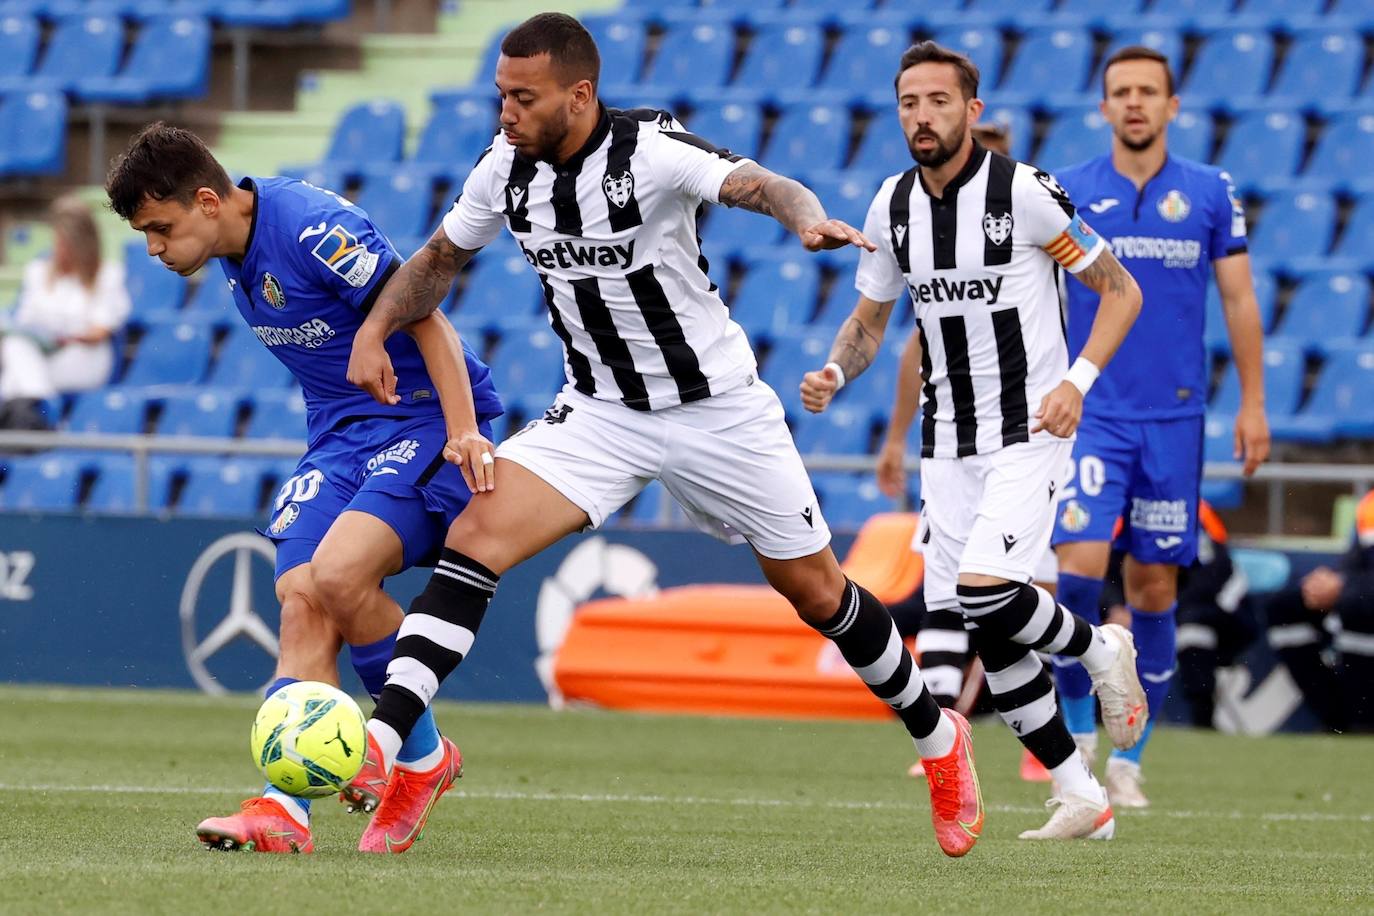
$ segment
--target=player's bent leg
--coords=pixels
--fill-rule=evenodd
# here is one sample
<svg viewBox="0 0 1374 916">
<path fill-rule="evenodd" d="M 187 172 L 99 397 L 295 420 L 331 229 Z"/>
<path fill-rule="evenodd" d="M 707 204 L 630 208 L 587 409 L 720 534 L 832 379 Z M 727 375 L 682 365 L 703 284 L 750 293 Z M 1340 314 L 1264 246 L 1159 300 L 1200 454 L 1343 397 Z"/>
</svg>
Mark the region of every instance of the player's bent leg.
<svg viewBox="0 0 1374 916">
<path fill-rule="evenodd" d="M 791 603 L 801 619 L 833 641 L 845 659 L 875 695 L 895 711 L 911 735 L 926 771 L 932 800 L 932 818 L 940 847 L 949 856 L 962 856 L 972 849 L 981 833 L 985 812 L 975 769 L 969 725 L 956 711 L 940 709 L 900 637 L 889 611 L 875 596 L 845 577 L 829 546 L 810 556 L 781 560 L 755 554 L 769 584 Z"/>
<path fill-rule="evenodd" d="M 313 596 L 311 575 L 308 565 L 299 565 L 281 575 L 276 582 L 277 597 L 282 607 L 277 675 L 265 692 L 268 696 L 287 684 L 302 680 L 316 680 L 338 686 L 337 658 L 341 642 L 340 636 Z M 267 852 L 312 852 L 313 844 L 309 823 L 309 801 L 284 794 L 269 785 L 261 796 L 246 800 L 235 815 L 207 818 L 199 824 L 196 832 L 201 843 L 209 849 Z"/>
<path fill-rule="evenodd" d="M 1070 612 L 1094 625 L 1101 624 L 1100 601 L 1110 557 L 1110 543 L 1106 541 L 1074 541 L 1056 546 L 1060 573 L 1056 600 Z M 1056 658 L 1055 663 L 1055 676 L 1062 711 L 1068 728 L 1082 748 L 1086 746 L 1095 752 L 1096 738 L 1096 704 L 1091 694 L 1091 679 L 1079 661 L 1069 658 Z"/>
</svg>

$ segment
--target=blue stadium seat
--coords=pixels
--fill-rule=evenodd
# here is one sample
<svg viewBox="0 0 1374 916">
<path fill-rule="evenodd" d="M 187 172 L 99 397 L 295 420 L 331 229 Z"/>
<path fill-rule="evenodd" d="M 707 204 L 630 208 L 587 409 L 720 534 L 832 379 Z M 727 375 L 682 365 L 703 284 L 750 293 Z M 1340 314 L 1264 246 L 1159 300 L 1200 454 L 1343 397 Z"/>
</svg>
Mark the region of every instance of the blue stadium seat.
<svg viewBox="0 0 1374 916">
<path fill-rule="evenodd" d="M 1234 416 L 1209 412 L 1205 418 L 1203 447 L 1204 461 L 1218 463 L 1234 463 Z M 1244 484 L 1236 480 L 1203 480 L 1201 487 L 1201 497 L 1217 509 L 1237 509 L 1243 502 Z"/>
<path fill-rule="evenodd" d="M 239 458 L 199 457 L 187 461 L 187 478 L 173 511 L 177 516 L 192 517 L 246 517 L 255 515 L 259 512 L 266 468 L 259 460 Z"/>
<path fill-rule="evenodd" d="M 1239 14 L 1247 15 L 1274 16 L 1280 21 L 1289 21 L 1298 17 L 1321 16 L 1326 5 L 1326 0 L 1239 0 Z"/>
<path fill-rule="evenodd" d="M 1049 11 L 1055 0 L 970 0 L 968 7 L 969 12 L 1005 18 L 1009 21 L 1019 23 Z"/>
<path fill-rule="evenodd" d="M 1100 155 L 1110 149 L 1111 128 L 1096 106 L 1069 107 L 1059 112 L 1034 158 L 1035 163 L 1041 168 L 1052 171 L 1066 167 Z"/>
<path fill-rule="evenodd" d="M 0 97 L 0 178 L 24 175 L 59 175 L 65 167 L 67 103 L 62 93 L 35 90 L 10 93 Z"/>
<path fill-rule="evenodd" d="M 1212 118 L 1207 113 L 1193 110 L 1182 110 L 1169 126 L 1168 137 L 1169 155 L 1202 162 L 1209 161 L 1214 138 L 1214 127 Z"/>
<path fill-rule="evenodd" d="M 1366 177 L 1370 163 L 1374 161 L 1374 111 L 1348 112 L 1333 118 L 1326 123 L 1319 140 L 1303 172 L 1304 177 L 1319 179 L 1330 187 L 1340 188 Z"/>
<path fill-rule="evenodd" d="M 1219 4 L 1214 0 L 1151 0 L 1148 9 L 1148 13 L 1153 16 L 1165 16 L 1185 19 L 1202 14 L 1211 14 L 1217 12 Z"/>
<path fill-rule="evenodd" d="M 1271 417 L 1289 416 L 1296 410 L 1302 394 L 1306 364 L 1303 347 L 1300 341 L 1272 338 L 1265 341 L 1263 354 L 1266 409 Z M 1241 393 L 1238 374 L 1231 364 L 1225 372 L 1218 390 L 1209 406 L 1209 410 L 1233 415 L 1239 410 Z"/>
<path fill-rule="evenodd" d="M 645 55 L 646 41 L 645 23 L 614 14 L 586 16 L 581 20 L 596 42 L 601 59 L 601 81 L 607 84 L 634 83 L 639 77 Z"/>
<path fill-rule="evenodd" d="M 299 391 L 264 392 L 259 390 L 253 395 L 252 410 L 244 434 L 247 438 L 292 439 L 300 440 L 306 438 L 306 406 Z"/>
<path fill-rule="evenodd" d="M 206 375 L 211 351 L 211 333 L 205 326 L 183 321 L 150 324 L 139 343 L 136 356 L 121 382 L 130 385 L 185 384 L 197 383 Z"/>
<path fill-rule="evenodd" d="M 837 41 L 819 84 L 820 88 L 852 95 L 864 93 L 880 87 L 885 89 L 890 86 L 895 68 L 893 63 L 910 44 L 911 31 L 905 19 L 886 18 L 879 14 L 864 13 L 864 21 L 848 23 Z"/>
<path fill-rule="evenodd" d="M 1346 19 L 1351 21 L 1362 31 L 1367 31 L 1374 22 L 1374 4 L 1367 0 L 1332 0 L 1332 4 L 1327 14 L 1334 19 Z"/>
<path fill-rule="evenodd" d="M 56 24 L 34 75 L 41 85 L 66 91 L 75 88 L 81 79 L 112 77 L 119 65 L 124 49 L 124 30 L 121 21 L 113 16 L 91 15 L 78 15 L 62 17 Z"/>
<path fill-rule="evenodd" d="M 1223 102 L 1231 98 L 1248 98 L 1261 95 L 1267 86 L 1274 59 L 1274 42 L 1269 33 L 1259 29 L 1239 28 L 1222 30 L 1209 35 L 1201 44 L 1181 91 L 1186 105 L 1204 107 Z"/>
<path fill-rule="evenodd" d="M 783 8 L 788 0 L 698 0 L 698 4 L 701 9 L 723 12 L 733 12 L 750 13 L 758 11 L 769 12 Z"/>
<path fill-rule="evenodd" d="M 433 191 L 432 181 L 426 170 L 409 168 L 402 166 L 375 166 L 364 170 L 364 185 L 354 201 L 388 237 L 401 238 L 431 235 L 437 221 L 431 216 Z"/>
<path fill-rule="evenodd" d="M 1356 268 L 1367 272 L 1374 271 L 1374 248 L 1369 241 L 1374 238 L 1374 193 L 1366 193 L 1357 200 L 1349 215 L 1343 232 L 1332 253 L 1333 257 L 1350 261 Z"/>
<path fill-rule="evenodd" d="M 1270 425 L 1276 439 L 1317 444 L 1328 442 L 1337 437 L 1360 439 L 1374 438 L 1374 399 L 1368 395 L 1374 388 L 1374 343 L 1367 341 L 1340 341 L 1328 345 L 1325 359 L 1310 397 L 1296 416 L 1275 418 Z"/>
<path fill-rule="evenodd" d="M 144 429 L 144 418 L 147 400 L 143 394 L 118 388 L 104 389 L 80 394 L 66 420 L 67 430 L 74 433 L 99 433 L 125 435 L 141 434 Z"/>
<path fill-rule="evenodd" d="M 498 129 L 497 114 L 493 101 L 467 98 L 436 105 L 420 137 L 412 162 L 417 166 L 432 169 L 437 174 L 445 175 L 455 184 L 459 184 L 478 157 L 491 143 Z"/>
<path fill-rule="evenodd" d="M 405 130 L 405 109 L 397 103 L 384 100 L 375 100 L 353 106 L 344 112 L 335 128 L 330 144 L 323 161 L 356 173 L 368 165 L 398 161 L 402 158 Z"/>
<path fill-rule="evenodd" d="M 537 397 L 546 406 L 552 402 L 553 395 L 567 382 L 562 343 L 545 322 L 531 321 L 518 330 L 514 330 L 503 339 L 496 359 L 491 362 L 493 379 L 503 398 Z"/>
<path fill-rule="evenodd" d="M 733 80 L 734 85 L 748 90 L 774 93 L 808 89 L 818 78 L 825 45 L 824 32 L 813 24 L 795 21 L 782 21 L 764 26 L 754 36 L 738 73 Z"/>
<path fill-rule="evenodd" d="M 1056 14 L 1062 15 L 1071 13 L 1080 20 L 1085 17 L 1089 18 L 1102 15 L 1104 11 L 1104 4 L 1099 0 L 1060 0 L 1054 10 Z M 1140 13 L 1147 0 L 1126 0 L 1126 2 L 1118 2 L 1111 4 L 1111 13 L 1118 15 L 1130 15 Z"/>
<path fill-rule="evenodd" d="M 644 81 L 652 91 L 671 92 L 689 88 L 718 87 L 726 83 L 733 63 L 735 43 L 733 29 L 721 20 L 682 20 L 671 24 L 663 37 L 654 60 Z"/>
<path fill-rule="evenodd" d="M 206 380 L 207 384 L 227 388 L 253 388 L 258 390 L 287 387 L 292 384 L 294 377 L 284 364 L 274 356 L 269 348 L 263 345 L 246 325 L 235 325 L 221 343 L 213 366 Z"/>
<path fill-rule="evenodd" d="M 1002 36 L 995 28 L 967 26 L 946 28 L 936 33 L 935 40 L 944 46 L 965 53 L 980 70 L 980 94 L 984 94 L 997 87 L 1001 76 L 1004 47 Z M 888 70 L 895 73 L 895 66 L 887 59 Z M 1012 91 L 1021 91 L 1021 87 L 1011 86 Z"/>
<path fill-rule="evenodd" d="M 1301 341 L 1318 350 L 1323 341 L 1361 336 L 1367 323 L 1370 286 L 1363 274 L 1341 271 L 1323 271 L 1309 274 L 1301 281 L 1289 302 L 1285 313 L 1274 333 Z"/>
<path fill-rule="evenodd" d="M 349 186 L 348 169 L 338 165 L 329 163 L 316 163 L 311 165 L 285 166 L 280 169 L 280 174 L 284 177 L 296 178 L 318 188 L 327 190 L 345 197 Z"/>
<path fill-rule="evenodd" d="M 157 434 L 165 436 L 199 436 L 228 438 L 234 436 L 242 395 L 239 391 L 206 387 L 200 389 L 171 394 L 162 399 L 163 408 L 157 422 Z"/>
<path fill-rule="evenodd" d="M 1324 256 L 1330 247 L 1336 225 L 1336 204 L 1329 194 L 1300 190 L 1290 190 L 1272 194 L 1267 198 L 1257 228 L 1249 234 L 1249 252 L 1254 258 L 1274 263 L 1290 263 L 1295 260 Z"/>
<path fill-rule="evenodd" d="M 1024 108 L 1000 104 L 995 99 L 989 101 L 979 123 L 999 126 L 1008 133 L 1010 153 L 1013 159 L 1025 161 L 1030 158 L 1034 134 L 1034 124 L 1031 112 Z"/>
<path fill-rule="evenodd" d="M 1205 342 L 1209 352 L 1227 353 L 1230 349 L 1229 336 L 1219 291 L 1215 283 L 1209 283 L 1205 307 Z M 1276 313 L 1278 286 L 1272 273 L 1256 264 L 1253 268 L 1253 283 L 1259 310 L 1262 330 L 1269 331 Z"/>
<path fill-rule="evenodd" d="M 1302 118 L 1291 111 L 1260 108 L 1242 114 L 1232 125 L 1216 159 L 1233 177 L 1242 192 L 1253 188 L 1264 179 L 1289 177 L 1295 174 L 1302 154 L 1307 129 Z"/>
<path fill-rule="evenodd" d="M 231 27 L 258 28 L 285 28 L 295 23 L 297 16 L 291 2 L 275 2 L 275 0 L 223 0 L 214 9 L 214 16 L 221 24 Z"/>
<path fill-rule="evenodd" d="M 1113 30 L 1107 48 L 1093 73 L 1088 91 L 1100 94 L 1107 59 L 1113 54 L 1127 46 L 1144 46 L 1164 54 L 1169 61 L 1176 79 L 1180 76 L 1184 61 L 1183 35 L 1175 29 L 1161 28 L 1156 25 L 1143 25 Z"/>
<path fill-rule="evenodd" d="M 125 244 L 125 283 L 132 305 L 132 316 L 136 322 L 144 316 L 162 314 L 180 309 L 186 297 L 188 283 L 186 279 L 168 269 L 155 257 L 148 256 L 144 242 L 134 241 Z"/>
<path fill-rule="evenodd" d="M 817 196 L 826 210 L 828 216 L 841 220 L 862 230 L 868 210 L 883 178 L 888 173 L 861 171 L 862 166 L 856 164 L 854 168 L 841 172 L 819 172 L 803 176 L 803 181 Z"/>
<path fill-rule="evenodd" d="M 1086 89 L 1092 61 L 1093 39 L 1091 34 L 1082 29 L 1063 27 L 1038 27 L 1028 31 L 1023 37 L 1001 87 L 1002 92 L 1023 94 L 1032 99 L 1067 93 L 1078 93 Z"/>
<path fill-rule="evenodd" d="M 26 76 L 33 70 L 40 42 L 41 31 L 36 18 L 24 15 L 7 15 L 0 18 L 0 79 Z"/>
<path fill-rule="evenodd" d="M 778 244 L 782 239 L 784 230 L 774 219 L 742 209 L 719 206 L 711 206 L 707 212 L 706 220 L 701 230 L 704 250 L 709 260 L 719 269 L 723 268 L 726 262 L 736 258 L 742 250 L 754 246 Z"/>
<path fill-rule="evenodd" d="M 837 16 L 844 13 L 857 10 L 861 11 L 870 9 L 881 4 L 881 0 L 792 0 L 790 8 L 794 10 L 802 10 L 813 13 Z M 957 5 L 960 0 L 951 0 Z"/>
<path fill-rule="evenodd" d="M 798 247 L 795 251 L 784 249 L 774 256 L 756 258 L 748 264 L 747 274 L 729 303 L 731 317 L 745 328 L 752 340 L 760 336 L 774 337 L 809 322 L 819 291 L 820 271 L 814 259 Z"/>
<path fill-rule="evenodd" d="M 896 502 L 884 496 L 878 488 L 873 475 L 845 473 L 826 472 L 812 475 L 820 504 L 822 515 L 833 530 L 845 532 L 857 531 L 873 515 L 897 510 Z"/>
<path fill-rule="evenodd" d="M 131 513 L 137 511 L 136 494 L 137 467 L 132 456 L 119 453 L 93 453 L 86 463 L 88 470 L 96 476 L 82 507 L 85 511 L 105 513 Z M 164 455 L 151 455 L 148 460 L 147 509 L 154 511 L 165 509 L 169 498 L 172 478 L 180 471 L 185 459 Z"/>
<path fill-rule="evenodd" d="M 652 528 L 663 526 L 680 527 L 689 523 L 685 513 L 680 506 L 668 493 L 659 481 L 653 480 L 638 494 L 628 508 L 625 519 L 626 524 L 633 527 Z M 663 513 L 666 504 L 668 517 L 664 520 Z"/>
<path fill-rule="evenodd" d="M 733 100 L 727 95 L 717 102 L 700 102 L 684 122 L 690 131 L 718 147 L 749 158 L 758 157 L 762 137 L 763 125 L 763 115 L 761 107 L 748 101 L 742 102 Z"/>
<path fill-rule="evenodd" d="M 852 401 L 844 404 L 836 402 L 820 415 L 809 414 L 796 420 L 794 437 L 798 450 L 803 454 L 858 455 L 867 454 L 873 429 L 873 411 L 872 406 Z"/>
<path fill-rule="evenodd" d="M 232 322 L 237 316 L 237 308 L 234 302 L 232 291 L 222 273 L 211 266 L 189 297 L 181 315 L 188 320 L 202 319 L 211 323 L 221 323 Z"/>
<path fill-rule="evenodd" d="M 80 490 L 82 475 L 80 464 L 69 455 L 52 453 L 22 457 L 0 456 L 0 468 L 4 468 L 4 483 L 0 490 L 0 509 L 12 511 L 26 510 L 43 511 L 70 511 L 76 508 Z"/>
<path fill-rule="evenodd" d="M 876 110 L 870 119 L 849 168 L 867 170 L 886 176 L 907 170 L 914 164 L 906 136 L 900 124 L 895 106 Z"/>
<path fill-rule="evenodd" d="M 125 66 L 114 76 L 86 77 L 75 85 L 76 95 L 85 101 L 121 104 L 145 104 L 151 101 L 196 98 L 206 95 L 209 85 L 211 41 L 211 25 L 203 18 L 187 16 L 162 16 L 145 20 Z"/>
<path fill-rule="evenodd" d="M 1338 27 L 1300 33 L 1288 51 L 1269 93 L 1275 104 L 1299 107 L 1348 98 L 1357 91 L 1363 65 L 1364 49 L 1361 37 Z"/>
<path fill-rule="evenodd" d="M 537 275 L 517 249 L 507 245 L 492 246 L 477 257 L 476 262 L 466 273 L 465 284 L 450 315 L 454 321 L 470 328 L 493 329 L 511 321 L 521 321 L 531 318 L 544 302 L 543 290 Z"/>
<path fill-rule="evenodd" d="M 776 337 L 773 341 L 761 370 L 761 376 L 778 394 L 789 418 L 796 419 L 802 415 L 799 386 L 804 373 L 822 367 L 826 361 L 833 341 L 833 335 L 825 331 L 801 330 Z"/>
<path fill-rule="evenodd" d="M 836 169 L 843 166 L 849 143 L 851 120 L 848 110 L 838 105 L 804 102 L 787 107 L 778 118 L 763 156 L 763 164 L 775 171 L 785 174 L 822 169 Z"/>
</svg>

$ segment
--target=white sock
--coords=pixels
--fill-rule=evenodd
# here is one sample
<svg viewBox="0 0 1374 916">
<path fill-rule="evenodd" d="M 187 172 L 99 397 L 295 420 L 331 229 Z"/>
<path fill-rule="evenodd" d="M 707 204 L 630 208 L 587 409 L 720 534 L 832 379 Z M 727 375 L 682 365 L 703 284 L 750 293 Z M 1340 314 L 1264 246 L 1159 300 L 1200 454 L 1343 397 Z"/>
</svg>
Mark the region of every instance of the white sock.
<svg viewBox="0 0 1374 916">
<path fill-rule="evenodd" d="M 437 766 L 443 758 L 445 749 L 442 739 L 431 752 L 413 761 L 395 761 L 398 768 L 414 772 L 422 772 L 430 770 Z"/>
<path fill-rule="evenodd" d="M 1070 795 L 1106 803 L 1105 791 L 1086 765 L 1080 752 L 1076 750 L 1065 762 L 1048 770 L 1060 789 L 1061 795 Z"/>
<path fill-rule="evenodd" d="M 1098 732 L 1095 730 L 1091 732 L 1080 734 L 1072 734 L 1074 741 L 1079 750 L 1095 756 L 1098 745 Z"/>
<path fill-rule="evenodd" d="M 403 743 L 403 739 L 399 735 L 392 727 L 375 719 L 369 719 L 366 726 L 368 732 L 376 741 L 382 753 L 382 764 L 384 772 L 389 773 Z"/>
<path fill-rule="evenodd" d="M 291 818 L 304 828 L 309 829 L 310 819 L 308 810 L 301 799 L 287 794 L 272 786 L 268 786 L 263 793 L 264 797 L 269 798 L 279 803 Z"/>
<path fill-rule="evenodd" d="M 1098 675 L 1104 672 L 1116 661 L 1120 648 L 1116 640 L 1106 640 L 1101 628 L 1095 625 L 1092 629 L 1092 639 L 1088 648 L 1080 657 L 1081 662 L 1090 675 Z"/>
<path fill-rule="evenodd" d="M 923 738 L 914 739 L 917 752 L 922 759 L 933 759 L 945 756 L 952 752 L 957 736 L 957 730 L 953 720 L 942 711 L 939 722 L 931 734 Z"/>
</svg>

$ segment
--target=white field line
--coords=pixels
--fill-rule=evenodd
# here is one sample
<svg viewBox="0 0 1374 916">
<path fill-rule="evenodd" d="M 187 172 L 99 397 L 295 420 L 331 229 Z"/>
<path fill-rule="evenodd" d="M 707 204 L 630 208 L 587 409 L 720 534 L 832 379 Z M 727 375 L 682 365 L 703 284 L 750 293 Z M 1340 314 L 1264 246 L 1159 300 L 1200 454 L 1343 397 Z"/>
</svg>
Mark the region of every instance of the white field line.
<svg viewBox="0 0 1374 916">
<path fill-rule="evenodd" d="M 921 806 L 909 803 L 789 799 L 731 798 L 645 794 L 614 794 L 533 792 L 513 790 L 455 790 L 448 793 L 453 797 L 481 800 L 609 804 L 624 803 L 634 804 L 849 810 L 885 810 L 906 812 Z M 1287 822 L 1337 822 L 1374 823 L 1374 814 L 1305 812 L 1265 813 L 1157 809 L 1153 811 L 1121 811 L 1129 818 L 1153 818 Z M 104 784 L 79 785 L 42 783 L 0 783 L 0 792 L 201 795 L 236 795 L 251 792 L 251 787 L 177 786 L 168 787 Z M 1043 806 L 989 805 L 988 810 L 999 813 L 1038 814 L 1045 812 Z"/>
</svg>

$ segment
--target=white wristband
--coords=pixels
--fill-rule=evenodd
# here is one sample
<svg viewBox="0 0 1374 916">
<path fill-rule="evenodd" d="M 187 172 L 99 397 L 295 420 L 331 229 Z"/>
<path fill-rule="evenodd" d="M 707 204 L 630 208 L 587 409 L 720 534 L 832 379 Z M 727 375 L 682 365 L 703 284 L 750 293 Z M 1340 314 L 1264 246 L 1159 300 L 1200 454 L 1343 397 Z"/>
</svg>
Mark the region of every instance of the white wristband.
<svg viewBox="0 0 1374 916">
<path fill-rule="evenodd" d="M 841 367 L 835 362 L 831 361 L 826 364 L 824 368 L 832 369 L 837 378 L 836 391 L 840 390 L 846 385 L 846 379 L 845 374 Z"/>
<path fill-rule="evenodd" d="M 1100 369 L 1088 359 L 1079 356 L 1064 377 L 1064 381 L 1068 381 L 1078 389 L 1081 395 L 1086 396 L 1100 374 Z"/>
</svg>

